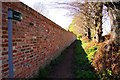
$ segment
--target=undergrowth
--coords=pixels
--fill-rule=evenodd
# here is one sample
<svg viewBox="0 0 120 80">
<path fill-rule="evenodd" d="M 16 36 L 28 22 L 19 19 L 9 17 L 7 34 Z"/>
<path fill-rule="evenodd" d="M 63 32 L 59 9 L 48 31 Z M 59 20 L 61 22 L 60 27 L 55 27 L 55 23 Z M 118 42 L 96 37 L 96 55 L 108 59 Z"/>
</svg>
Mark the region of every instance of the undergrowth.
<svg viewBox="0 0 120 80">
<path fill-rule="evenodd" d="M 95 54 L 97 50 L 97 46 L 93 46 L 93 47 L 88 49 L 87 51 L 86 49 L 87 56 L 89 61 L 92 62 L 92 60 L 94 56 L 94 54 Z"/>
<path fill-rule="evenodd" d="M 96 73 L 94 71 L 93 67 L 91 65 L 90 60 L 89 62 L 88 58 L 89 56 L 91 60 L 91 58 L 90 54 L 92 54 L 89 52 L 94 52 L 94 49 L 97 50 L 95 49 L 97 48 L 92 48 L 87 51 L 89 53 L 85 53 L 87 52 L 83 49 L 82 45 L 83 46 L 85 47 L 87 44 L 82 44 L 81 40 L 77 40 L 75 48 L 75 66 L 76 64 L 74 73 L 76 78 L 78 78 L 82 80 L 82 79 L 91 80 L 97 80 L 98 79 Z"/>
</svg>

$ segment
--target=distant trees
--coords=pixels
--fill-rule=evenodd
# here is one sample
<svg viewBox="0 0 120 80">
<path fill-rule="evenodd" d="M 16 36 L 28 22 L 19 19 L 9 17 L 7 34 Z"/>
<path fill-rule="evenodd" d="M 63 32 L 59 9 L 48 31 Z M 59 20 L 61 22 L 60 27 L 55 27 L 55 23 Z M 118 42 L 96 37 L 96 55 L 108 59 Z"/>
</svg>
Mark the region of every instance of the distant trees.
<svg viewBox="0 0 120 80">
<path fill-rule="evenodd" d="M 86 34 L 89 40 L 90 38 L 91 40 L 91 28 L 93 28 L 92 21 L 92 16 L 91 18 L 92 15 L 90 5 L 88 2 L 85 3 L 80 6 L 81 11 L 79 12 L 84 15 L 83 16 L 81 19 L 84 21 L 82 22 L 87 33 Z"/>
<path fill-rule="evenodd" d="M 91 39 L 91 29 L 94 29 L 96 41 L 99 42 L 101 41 L 102 37 L 102 32 L 103 34 L 102 29 L 102 17 L 103 3 L 101 2 L 97 3 L 99 2 L 83 2 L 85 3 L 81 3 L 77 4 L 80 6 L 77 6 L 80 10 L 79 14 L 80 13 L 81 16 L 82 14 L 82 17 L 77 17 L 83 20 L 81 21 L 83 22 L 79 22 L 83 24 L 84 25 L 80 28 L 82 28 L 86 30 L 88 39 Z M 73 6 L 75 6 L 74 4 L 73 2 Z"/>
<path fill-rule="evenodd" d="M 91 4 L 87 2 L 83 3 L 79 3 L 75 5 L 73 2 L 73 6 L 75 6 L 79 8 L 79 13 L 76 15 L 75 16 L 74 21 L 77 21 L 73 23 L 76 25 L 78 26 L 76 27 L 80 27 L 82 30 L 82 34 L 84 30 L 84 34 L 82 35 L 85 35 L 89 38 L 87 39 L 91 39 L 91 29 L 94 29 L 94 25 L 93 12 L 92 14 L 93 9 L 91 8 Z M 71 5 L 72 5 L 72 4 L 71 3 Z M 76 6 L 77 5 L 79 6 Z"/>
<path fill-rule="evenodd" d="M 90 29 L 95 29 L 95 33 L 96 41 L 99 42 L 100 42 L 100 41 L 102 37 L 102 17 L 103 3 L 101 2 L 98 3 L 94 2 L 95 3 L 91 2 L 87 2 L 81 5 L 81 7 L 82 10 L 81 11 L 82 15 L 83 13 L 85 17 L 84 21 L 85 19 L 84 23 L 86 24 L 84 24 L 87 29 L 88 33 L 88 38 L 91 39 Z"/>
</svg>

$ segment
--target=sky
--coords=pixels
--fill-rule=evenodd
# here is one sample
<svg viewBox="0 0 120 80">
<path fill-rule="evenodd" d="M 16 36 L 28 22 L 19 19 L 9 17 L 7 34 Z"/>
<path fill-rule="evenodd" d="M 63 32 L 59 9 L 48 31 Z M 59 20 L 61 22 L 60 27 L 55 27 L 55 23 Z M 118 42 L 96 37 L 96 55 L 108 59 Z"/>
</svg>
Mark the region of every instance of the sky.
<svg viewBox="0 0 120 80">
<path fill-rule="evenodd" d="M 21 1 L 27 5 L 34 9 L 36 8 L 34 8 L 35 4 L 40 2 L 41 3 L 46 4 L 46 6 L 44 7 L 46 11 L 47 14 L 45 14 L 45 12 L 42 14 L 51 20 L 59 25 L 63 28 L 67 30 L 68 30 L 68 27 L 72 21 L 73 16 L 69 16 L 69 17 L 65 15 L 68 13 L 70 13 L 70 11 L 66 9 L 59 9 L 59 11 L 56 7 L 55 9 L 54 6 L 49 6 L 49 3 L 52 2 L 60 2 L 61 3 L 66 2 L 70 2 L 71 0 L 19 0 Z M 75 0 L 72 0 L 73 1 Z"/>
<path fill-rule="evenodd" d="M 61 3 L 68 2 L 73 2 L 77 0 L 19 0 L 21 1 L 30 7 L 38 11 L 39 12 L 43 15 L 45 16 L 54 22 L 59 25 L 63 28 L 67 30 L 68 30 L 69 26 L 72 21 L 73 15 L 71 16 L 67 15 L 70 14 L 74 14 L 75 11 L 73 11 L 69 9 L 70 10 L 63 8 L 56 8 L 56 6 L 59 7 L 59 5 L 51 5 L 51 3 L 57 2 Z M 107 16 L 107 18 L 103 16 L 104 20 L 103 18 L 103 35 L 104 35 L 110 32 L 111 28 L 110 30 L 110 19 L 107 13 L 108 18 Z M 65 6 L 70 7 L 68 5 L 63 5 L 61 6 Z M 40 8 L 37 10 L 36 8 Z M 38 5 L 40 4 L 43 6 Z M 35 5 L 36 7 L 35 9 Z M 40 12 L 44 12 L 42 13 Z M 104 16 L 104 13 L 103 14 Z"/>
</svg>

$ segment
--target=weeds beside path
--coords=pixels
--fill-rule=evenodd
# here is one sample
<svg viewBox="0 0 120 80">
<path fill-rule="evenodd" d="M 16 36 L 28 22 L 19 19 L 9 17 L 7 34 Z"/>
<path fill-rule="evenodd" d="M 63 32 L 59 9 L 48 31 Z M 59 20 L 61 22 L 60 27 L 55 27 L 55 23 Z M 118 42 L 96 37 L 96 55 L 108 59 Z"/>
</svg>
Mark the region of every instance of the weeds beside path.
<svg viewBox="0 0 120 80">
<path fill-rule="evenodd" d="M 56 80 L 60 78 L 68 79 L 72 79 L 76 80 L 74 79 L 76 78 L 80 80 L 85 80 L 83 79 L 87 80 L 85 79 L 90 80 L 96 80 L 98 79 L 94 71 L 94 70 L 91 65 L 89 60 L 88 59 L 87 55 L 85 51 L 82 46 L 82 42 L 79 40 L 77 40 L 73 43 L 67 48 L 62 53 L 59 57 L 52 61 L 50 65 L 48 65 L 46 69 L 40 72 L 40 75 L 43 75 L 42 78 L 54 79 Z"/>
<path fill-rule="evenodd" d="M 74 71 L 75 77 L 80 79 L 81 80 L 85 80 L 83 79 L 88 80 L 97 80 L 98 79 L 96 73 L 94 71 L 93 67 L 91 65 L 90 61 L 89 61 L 86 53 L 82 46 L 82 44 L 81 40 L 77 40 L 76 42 L 75 51 L 75 61 L 74 59 L 75 66 Z"/>
</svg>

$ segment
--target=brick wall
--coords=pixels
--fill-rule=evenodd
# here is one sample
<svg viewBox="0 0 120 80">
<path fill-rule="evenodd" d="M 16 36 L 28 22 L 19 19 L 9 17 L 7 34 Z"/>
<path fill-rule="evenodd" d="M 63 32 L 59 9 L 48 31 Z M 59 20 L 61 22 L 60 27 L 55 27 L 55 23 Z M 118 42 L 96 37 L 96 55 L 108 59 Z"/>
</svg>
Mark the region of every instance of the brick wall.
<svg viewBox="0 0 120 80">
<path fill-rule="evenodd" d="M 18 2 L 13 3 L 5 2 L 7 3 L 2 3 L 2 29 L 0 26 L 0 33 L 2 30 L 2 39 L 0 39 L 0 40 L 2 43 L 2 47 L 0 46 L 1 49 L 0 50 L 2 49 L 0 61 L 2 61 L 2 63 L 0 63 L 0 67 L 2 70 L 2 77 L 4 78 L 8 78 L 9 74 L 8 73 L 9 68 L 8 67 L 8 30 L 7 26 L 8 22 L 7 15 L 7 11 L 9 7 L 13 9 L 22 13 L 23 20 L 21 21 L 17 21 L 13 20 L 13 37 L 12 35 L 13 43 L 13 57 L 14 73 L 14 77 L 17 78 L 24 78 L 31 77 L 32 75 L 37 73 L 38 69 L 53 59 L 63 50 L 68 46 L 76 39 L 75 35 L 71 33 L 66 31 L 59 26 L 54 23 L 45 17 L 35 11 L 29 7 L 22 3 Z"/>
<path fill-rule="evenodd" d="M 1 52 L 2 54 L 2 10 L 1 12 L 2 8 L 2 3 L 0 1 L 0 80 L 2 77 L 2 57 Z"/>
</svg>

